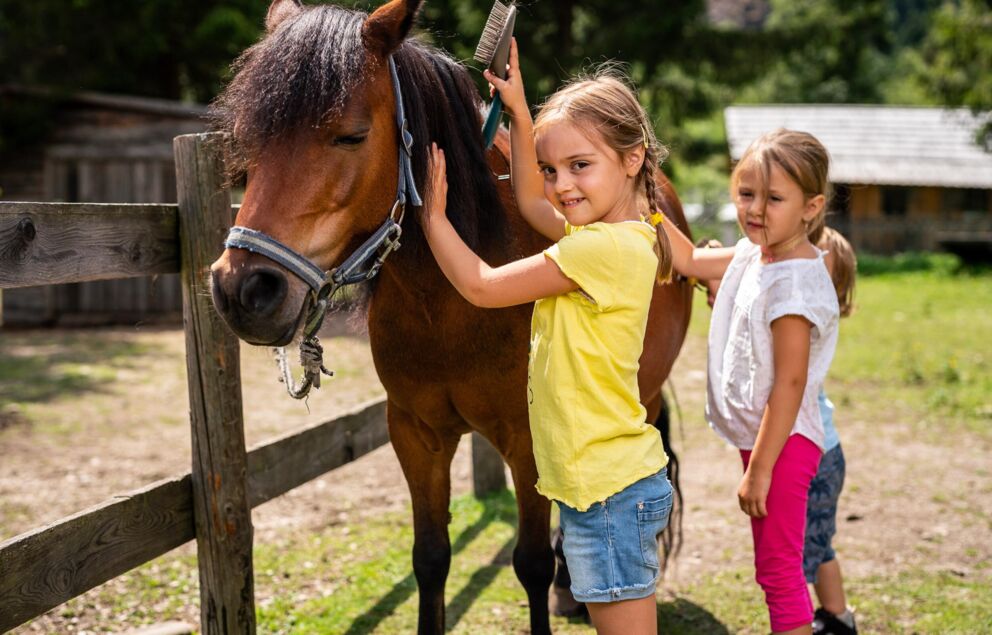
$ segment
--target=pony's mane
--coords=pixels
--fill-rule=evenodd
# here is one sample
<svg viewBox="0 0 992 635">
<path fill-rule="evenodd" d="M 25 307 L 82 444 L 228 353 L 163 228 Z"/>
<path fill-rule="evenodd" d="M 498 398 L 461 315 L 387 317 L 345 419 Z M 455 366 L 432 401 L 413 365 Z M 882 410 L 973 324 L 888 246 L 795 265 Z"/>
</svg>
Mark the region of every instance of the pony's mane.
<svg viewBox="0 0 992 635">
<path fill-rule="evenodd" d="M 316 128 L 342 110 L 348 96 L 366 79 L 370 68 L 360 32 L 367 14 L 331 5 L 311 5 L 244 52 L 234 64 L 235 77 L 212 105 L 213 127 L 229 134 L 229 162 L 235 171 L 242 172 L 269 142 L 307 128 Z M 505 239 L 506 215 L 494 179 L 487 165 L 481 137 L 480 97 L 465 68 L 445 53 L 415 39 L 408 39 L 393 53 L 402 89 L 409 130 L 413 136 L 413 173 L 421 196 L 427 197 L 427 148 L 433 140 L 445 150 L 448 181 L 448 215 L 460 235 L 474 249 Z M 404 224 L 404 250 L 408 254 L 426 249 L 419 223 L 409 214 Z"/>
</svg>

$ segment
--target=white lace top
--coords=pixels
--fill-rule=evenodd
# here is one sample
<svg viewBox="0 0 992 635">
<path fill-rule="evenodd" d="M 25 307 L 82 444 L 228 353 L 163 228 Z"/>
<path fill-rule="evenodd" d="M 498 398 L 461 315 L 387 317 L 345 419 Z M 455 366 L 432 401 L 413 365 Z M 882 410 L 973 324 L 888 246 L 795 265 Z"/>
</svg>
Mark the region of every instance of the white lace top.
<svg viewBox="0 0 992 635">
<path fill-rule="evenodd" d="M 820 251 L 815 259 L 794 259 L 766 264 L 761 263 L 759 246 L 744 238 L 737 243 L 734 257 L 723 277 L 712 313 L 708 344 L 708 381 L 706 417 L 711 427 L 732 445 L 748 450 L 753 448 L 774 380 L 771 322 L 785 315 L 801 315 L 812 324 L 808 376 L 803 399 L 791 434 L 802 434 L 824 449 L 824 435 L 817 398 L 834 354 L 837 337 L 839 309 L 836 293 L 823 259 L 826 252 Z"/>
</svg>

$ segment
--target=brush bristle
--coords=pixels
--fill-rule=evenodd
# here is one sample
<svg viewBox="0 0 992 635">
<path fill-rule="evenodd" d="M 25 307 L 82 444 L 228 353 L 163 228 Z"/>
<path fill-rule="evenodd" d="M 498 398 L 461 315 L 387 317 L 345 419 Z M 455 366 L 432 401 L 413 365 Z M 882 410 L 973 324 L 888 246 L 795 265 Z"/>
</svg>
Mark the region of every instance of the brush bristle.
<svg viewBox="0 0 992 635">
<path fill-rule="evenodd" d="M 509 7 L 498 0 L 495 1 L 487 20 L 477 48 L 473 57 L 478 62 L 488 65 L 492 60 L 507 20 L 509 13 Z"/>
</svg>

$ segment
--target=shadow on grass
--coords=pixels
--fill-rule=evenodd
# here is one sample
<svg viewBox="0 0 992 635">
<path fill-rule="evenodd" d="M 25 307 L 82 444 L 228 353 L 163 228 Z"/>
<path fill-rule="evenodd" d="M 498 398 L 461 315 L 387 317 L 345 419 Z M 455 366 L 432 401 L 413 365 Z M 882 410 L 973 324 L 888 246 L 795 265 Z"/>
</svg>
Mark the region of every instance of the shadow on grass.
<svg viewBox="0 0 992 635">
<path fill-rule="evenodd" d="M 11 403 L 43 403 L 54 399 L 77 396 L 83 393 L 97 391 L 103 386 L 116 381 L 116 369 L 135 367 L 134 358 L 155 353 L 155 347 L 137 343 L 119 335 L 96 331 L 67 333 L 63 331 L 7 332 L 0 334 L 3 344 L 0 348 L 0 409 Z"/>
<path fill-rule="evenodd" d="M 485 588 L 493 581 L 510 557 L 516 539 L 514 535 L 501 549 L 489 565 L 477 571 L 449 605 L 446 629 L 450 629 L 464 614 Z M 483 506 L 483 513 L 477 521 L 462 531 L 451 546 L 452 558 L 463 550 L 493 522 L 498 521 L 516 524 L 516 510 L 513 494 L 506 490 L 479 499 Z M 360 635 L 374 632 L 377 626 L 418 590 L 414 575 L 410 573 L 393 586 L 391 590 L 366 612 L 356 618 L 344 635 Z"/>
<path fill-rule="evenodd" d="M 505 567 L 512 565 L 512 555 L 516 540 L 515 534 L 502 547 L 489 564 L 478 569 L 465 585 L 447 606 L 446 617 L 446 630 L 452 630 L 467 612 L 474 602 L 493 581 Z"/>
<path fill-rule="evenodd" d="M 674 600 L 659 603 L 657 609 L 659 633 L 664 633 L 668 635 L 729 635 L 731 631 L 712 614 L 704 608 L 683 598 L 678 598 Z"/>
</svg>

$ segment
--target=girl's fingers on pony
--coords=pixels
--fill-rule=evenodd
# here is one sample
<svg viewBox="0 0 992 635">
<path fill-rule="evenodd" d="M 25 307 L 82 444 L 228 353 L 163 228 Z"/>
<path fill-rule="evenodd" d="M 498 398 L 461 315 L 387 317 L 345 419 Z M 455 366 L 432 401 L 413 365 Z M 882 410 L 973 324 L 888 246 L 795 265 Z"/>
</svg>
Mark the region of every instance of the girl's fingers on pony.
<svg viewBox="0 0 992 635">
<path fill-rule="evenodd" d="M 443 151 L 437 146 L 436 142 L 432 142 L 431 146 L 428 152 L 429 174 L 429 183 L 428 202 L 426 209 L 428 219 L 436 214 L 444 215 L 446 204 L 447 187 L 445 158 Z"/>
</svg>

